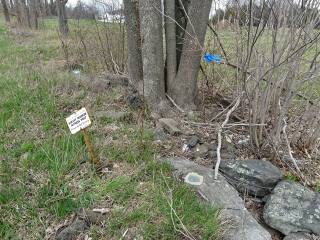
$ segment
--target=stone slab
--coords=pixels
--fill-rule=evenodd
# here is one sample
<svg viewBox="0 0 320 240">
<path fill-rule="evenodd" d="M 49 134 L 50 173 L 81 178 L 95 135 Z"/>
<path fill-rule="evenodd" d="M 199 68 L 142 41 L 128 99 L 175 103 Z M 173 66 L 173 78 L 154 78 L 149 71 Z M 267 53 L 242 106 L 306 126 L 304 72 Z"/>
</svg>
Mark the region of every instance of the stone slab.
<svg viewBox="0 0 320 240">
<path fill-rule="evenodd" d="M 176 176 L 183 181 L 186 175 L 191 172 L 195 172 L 203 177 L 203 182 L 200 186 L 192 185 L 189 186 L 193 188 L 207 201 L 211 204 L 221 207 L 223 209 L 223 213 L 230 221 L 231 226 L 224 240 L 271 240 L 271 235 L 260 225 L 258 223 L 246 209 L 243 201 L 236 190 L 225 180 L 223 176 L 219 174 L 218 179 L 214 181 L 213 177 L 214 173 L 212 169 L 198 165 L 195 163 L 181 158 L 165 157 L 160 160 L 170 163 L 175 171 Z"/>
</svg>

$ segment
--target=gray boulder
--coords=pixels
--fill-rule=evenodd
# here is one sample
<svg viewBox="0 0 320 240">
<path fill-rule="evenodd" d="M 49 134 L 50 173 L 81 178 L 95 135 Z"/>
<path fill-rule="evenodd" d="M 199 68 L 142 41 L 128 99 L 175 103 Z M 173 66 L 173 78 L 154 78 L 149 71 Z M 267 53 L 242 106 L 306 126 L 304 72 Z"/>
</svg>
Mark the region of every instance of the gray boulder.
<svg viewBox="0 0 320 240">
<path fill-rule="evenodd" d="M 220 206 L 222 209 L 222 213 L 230 222 L 226 224 L 232 225 L 224 239 L 225 240 L 271 240 L 271 235 L 261 226 L 258 223 L 246 209 L 243 201 L 236 190 L 225 180 L 223 176 L 219 174 L 218 180 L 214 180 L 213 175 L 214 175 L 213 170 L 184 159 L 172 157 L 174 158 L 165 157 L 160 160 L 170 163 L 176 171 L 174 172 L 179 179 L 185 181 L 186 177 L 191 173 L 202 179 L 201 184 L 190 184 L 190 187 L 194 188 L 199 194 L 205 200 L 211 205 Z"/>
<path fill-rule="evenodd" d="M 283 240 L 313 240 L 313 238 L 308 234 L 299 232 L 297 233 L 292 233 L 285 237 Z"/>
<path fill-rule="evenodd" d="M 320 194 L 312 191 L 298 183 L 286 180 L 279 182 L 277 186 L 274 189 L 264 208 L 263 218 L 268 225 L 278 230 L 286 235 L 297 232 L 309 232 L 314 234 L 320 236 Z"/>
<path fill-rule="evenodd" d="M 257 197 L 263 197 L 271 192 L 272 190 L 281 179 L 282 175 L 280 169 L 275 166 L 268 161 L 256 160 L 225 160 L 220 162 L 220 169 L 223 174 L 226 178 L 238 191 L 243 193 L 247 191 L 249 195 Z"/>
</svg>

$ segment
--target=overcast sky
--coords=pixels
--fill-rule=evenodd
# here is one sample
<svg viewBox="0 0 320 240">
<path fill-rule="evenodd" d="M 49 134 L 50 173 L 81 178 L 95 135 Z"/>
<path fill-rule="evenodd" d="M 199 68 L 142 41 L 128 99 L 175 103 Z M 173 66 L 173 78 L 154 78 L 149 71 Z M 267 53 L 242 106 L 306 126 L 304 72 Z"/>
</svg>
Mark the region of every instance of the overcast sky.
<svg viewBox="0 0 320 240">
<path fill-rule="evenodd" d="M 112 5 L 116 8 L 120 7 L 121 3 L 122 5 L 123 0 L 82 0 L 80 1 L 88 4 L 95 3 L 105 4 Z M 213 0 L 212 8 L 211 13 L 212 14 L 214 13 L 215 9 L 222 8 L 224 8 L 227 1 L 228 0 Z M 67 6 L 75 6 L 78 1 L 79 0 L 68 0 Z"/>
</svg>

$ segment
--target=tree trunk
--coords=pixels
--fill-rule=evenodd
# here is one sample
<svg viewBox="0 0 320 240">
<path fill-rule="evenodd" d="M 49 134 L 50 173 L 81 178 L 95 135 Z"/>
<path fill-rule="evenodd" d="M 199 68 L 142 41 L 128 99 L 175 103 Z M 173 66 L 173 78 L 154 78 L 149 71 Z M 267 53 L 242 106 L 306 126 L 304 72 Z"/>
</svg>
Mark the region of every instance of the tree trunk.
<svg viewBox="0 0 320 240">
<path fill-rule="evenodd" d="M 174 92 L 172 96 L 173 99 L 176 103 L 179 106 L 183 109 L 189 109 L 187 110 L 195 109 L 198 103 L 197 98 L 198 92 L 198 88 L 197 81 L 200 64 L 201 55 L 205 37 L 206 27 L 209 20 L 209 16 L 212 0 L 205 0 L 201 1 L 191 1 L 188 11 L 188 16 L 189 20 L 187 24 L 186 33 L 184 39 L 183 48 L 181 58 L 177 75 L 174 81 L 173 90 Z"/>
<path fill-rule="evenodd" d="M 67 13 L 66 15 L 66 10 L 65 6 L 68 1 L 69 0 L 57 0 L 57 7 L 59 22 L 59 30 L 62 35 L 63 33 L 63 36 L 67 36 L 69 32 L 68 24 Z"/>
<path fill-rule="evenodd" d="M 161 0 L 149 0 L 147 1 L 139 1 L 139 9 L 142 43 L 141 47 L 143 67 L 144 91 L 144 96 L 149 105 L 151 111 L 158 114 L 163 115 L 168 107 L 165 93 L 164 70 L 163 42 L 162 33 L 162 27 Z"/>
<path fill-rule="evenodd" d="M 166 56 L 166 91 L 170 97 L 172 94 L 172 84 L 177 72 L 176 45 L 176 39 L 175 34 L 176 36 L 175 15 L 175 2 L 172 0 L 165 0 L 164 2 L 165 14 L 165 22 Z"/>
<path fill-rule="evenodd" d="M 142 92 L 142 85 L 143 75 L 142 60 L 141 47 L 140 24 L 138 2 L 129 0 L 124 0 L 124 12 L 126 28 L 128 51 L 129 68 L 130 82 L 141 94 Z"/>
<path fill-rule="evenodd" d="M 38 16 L 37 5 L 37 0 L 29 0 L 30 8 L 30 24 L 32 29 L 37 29 L 38 27 L 38 18 L 37 20 Z"/>
<path fill-rule="evenodd" d="M 10 22 L 10 18 L 8 9 L 7 5 L 6 0 L 1 0 L 3 11 L 5 17 L 5 21 L 8 22 Z"/>
<path fill-rule="evenodd" d="M 44 7 L 45 11 L 44 9 L 45 16 L 48 16 L 49 15 L 49 11 L 48 0 L 45 0 L 44 3 Z"/>
<path fill-rule="evenodd" d="M 53 0 L 50 0 L 49 15 L 54 15 L 54 13 L 56 13 L 55 9 L 55 5 Z"/>
<path fill-rule="evenodd" d="M 166 32 L 167 82 L 164 75 L 164 59 L 163 46 L 162 23 L 162 11 L 161 0 L 124 0 L 124 4 L 127 32 L 127 40 L 129 55 L 129 62 L 130 80 L 134 87 L 138 88 L 139 92 L 143 94 L 149 106 L 151 111 L 155 112 L 160 115 L 171 115 L 168 111 L 170 106 L 166 97 L 166 92 L 175 102 L 179 106 L 186 110 L 195 109 L 197 104 L 197 97 L 198 93 L 197 80 L 203 44 L 211 6 L 212 0 L 197 1 L 195 0 L 172 0 L 165 1 L 165 13 L 175 20 L 175 27 L 169 17 L 165 17 L 166 25 Z M 141 88 L 141 80 L 143 79 L 143 88 Z"/>
<path fill-rule="evenodd" d="M 184 40 L 185 32 L 186 34 L 186 29 L 188 18 L 188 14 L 189 0 L 175 0 L 175 10 L 176 30 L 176 53 L 177 61 L 176 59 L 177 67 L 177 71 L 179 66 L 179 65 L 181 57 Z"/>
<path fill-rule="evenodd" d="M 19 0 L 15 0 L 15 6 L 14 4 L 15 13 L 17 20 L 18 24 L 21 25 L 22 25 L 22 21 L 21 10 L 20 6 L 21 4 Z"/>
<path fill-rule="evenodd" d="M 19 3 L 20 8 L 21 18 L 22 21 L 21 22 L 22 26 L 31 28 L 30 22 L 29 13 L 26 3 L 26 1 L 24 0 L 20 0 L 20 5 Z"/>
</svg>

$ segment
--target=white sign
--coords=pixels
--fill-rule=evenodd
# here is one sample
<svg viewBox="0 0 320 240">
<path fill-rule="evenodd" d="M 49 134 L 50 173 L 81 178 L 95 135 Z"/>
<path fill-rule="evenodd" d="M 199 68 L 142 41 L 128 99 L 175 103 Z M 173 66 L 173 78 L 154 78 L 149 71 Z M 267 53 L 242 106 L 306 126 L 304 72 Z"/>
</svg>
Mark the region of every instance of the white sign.
<svg viewBox="0 0 320 240">
<path fill-rule="evenodd" d="M 67 123 L 72 134 L 74 134 L 83 129 L 91 125 L 91 122 L 88 114 L 85 108 L 83 108 L 73 114 L 67 118 L 66 119 Z"/>
</svg>

